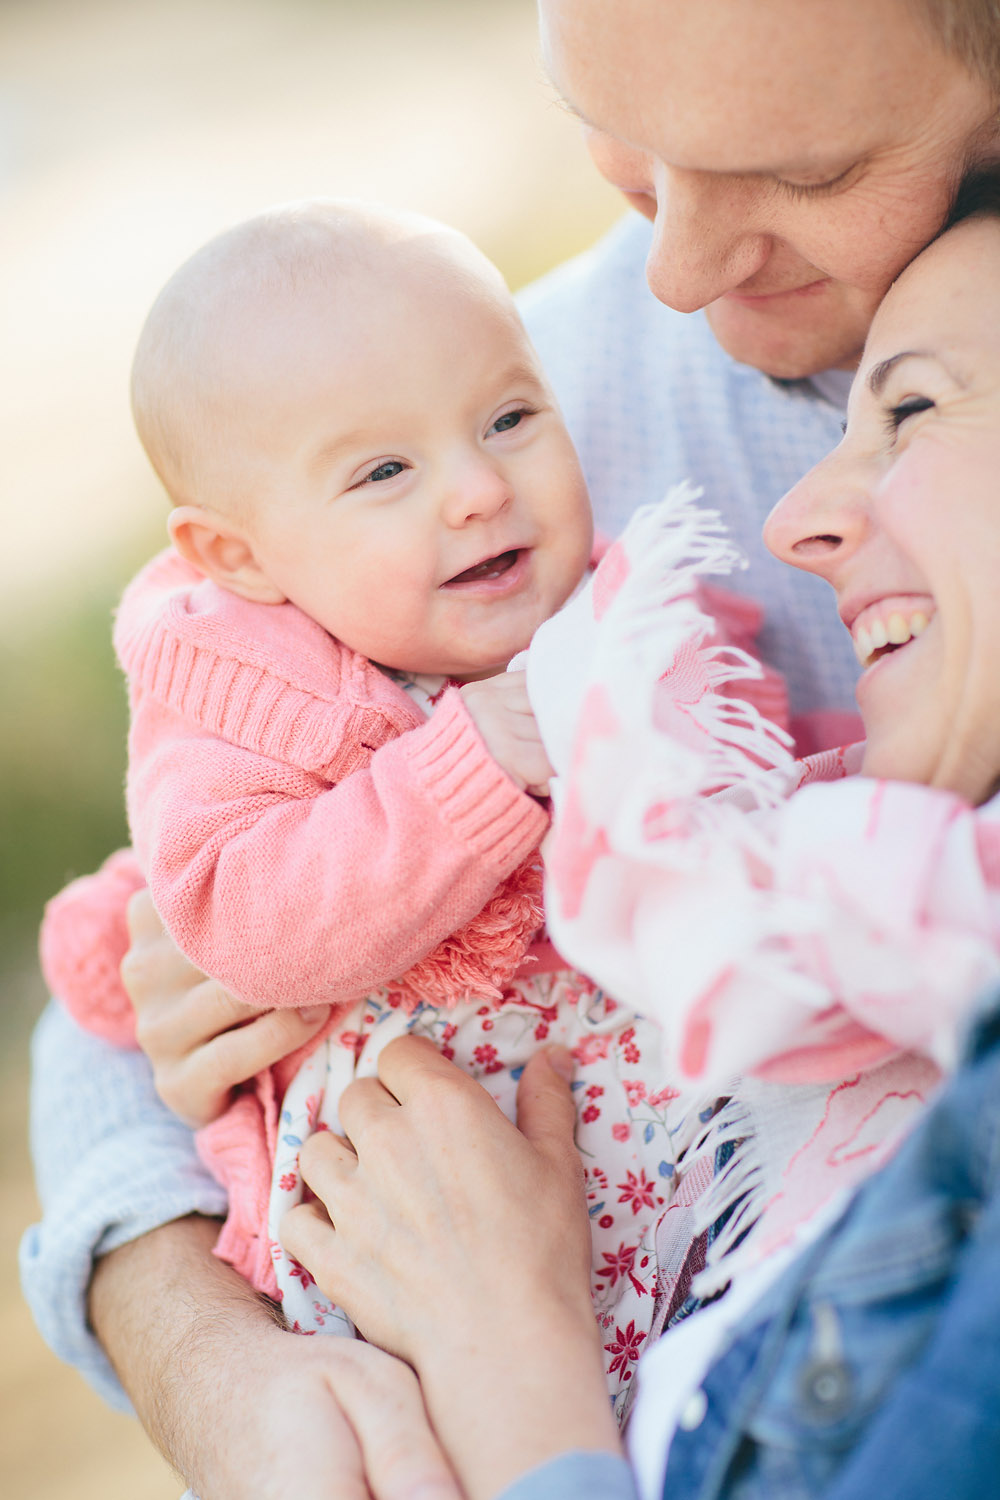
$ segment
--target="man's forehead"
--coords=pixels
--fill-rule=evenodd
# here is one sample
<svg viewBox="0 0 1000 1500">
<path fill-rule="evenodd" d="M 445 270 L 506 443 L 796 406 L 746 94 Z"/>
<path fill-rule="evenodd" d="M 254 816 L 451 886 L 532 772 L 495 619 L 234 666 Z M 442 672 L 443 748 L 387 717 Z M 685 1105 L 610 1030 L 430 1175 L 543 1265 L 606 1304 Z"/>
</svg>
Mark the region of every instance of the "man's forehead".
<svg viewBox="0 0 1000 1500">
<path fill-rule="evenodd" d="M 552 81 L 571 109 L 587 124 L 682 167 L 733 173 L 824 172 L 846 157 L 874 149 L 901 127 L 900 110 L 918 113 L 921 100 L 940 77 L 943 53 L 916 18 L 910 0 L 832 0 L 820 7 L 795 0 L 614 0 L 539 0 L 543 51 Z"/>
</svg>

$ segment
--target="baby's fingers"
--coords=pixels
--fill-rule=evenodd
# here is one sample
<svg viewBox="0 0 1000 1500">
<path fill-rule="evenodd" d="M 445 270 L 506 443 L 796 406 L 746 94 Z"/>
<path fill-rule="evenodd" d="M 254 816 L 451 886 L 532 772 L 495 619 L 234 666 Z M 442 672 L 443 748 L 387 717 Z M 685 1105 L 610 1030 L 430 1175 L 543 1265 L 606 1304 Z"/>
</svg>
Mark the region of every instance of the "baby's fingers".
<svg viewBox="0 0 1000 1500">
<path fill-rule="evenodd" d="M 507 769 L 512 778 L 525 790 L 533 796 L 548 796 L 550 778 L 554 773 L 544 748 L 538 740 L 532 738 L 519 741 Z"/>
</svg>

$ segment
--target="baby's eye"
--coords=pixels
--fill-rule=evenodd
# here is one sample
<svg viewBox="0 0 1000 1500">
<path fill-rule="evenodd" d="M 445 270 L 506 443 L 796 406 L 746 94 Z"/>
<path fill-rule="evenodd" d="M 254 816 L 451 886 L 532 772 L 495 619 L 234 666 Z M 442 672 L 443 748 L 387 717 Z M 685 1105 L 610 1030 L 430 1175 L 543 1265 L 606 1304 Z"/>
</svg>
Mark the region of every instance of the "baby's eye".
<svg viewBox="0 0 1000 1500">
<path fill-rule="evenodd" d="M 531 411 L 526 408 L 520 408 L 505 413 L 495 420 L 489 430 L 490 433 L 501 433 L 511 430 L 519 425 L 523 419 L 531 415 Z"/>
<path fill-rule="evenodd" d="M 403 471 L 405 466 L 401 461 L 392 460 L 381 463 L 366 475 L 360 483 L 376 483 L 391 479 Z"/>
<path fill-rule="evenodd" d="M 896 405 L 889 408 L 885 415 L 885 423 L 890 435 L 894 435 L 906 419 L 911 416 L 934 407 L 935 403 L 929 398 L 922 396 L 909 396 Z"/>
</svg>

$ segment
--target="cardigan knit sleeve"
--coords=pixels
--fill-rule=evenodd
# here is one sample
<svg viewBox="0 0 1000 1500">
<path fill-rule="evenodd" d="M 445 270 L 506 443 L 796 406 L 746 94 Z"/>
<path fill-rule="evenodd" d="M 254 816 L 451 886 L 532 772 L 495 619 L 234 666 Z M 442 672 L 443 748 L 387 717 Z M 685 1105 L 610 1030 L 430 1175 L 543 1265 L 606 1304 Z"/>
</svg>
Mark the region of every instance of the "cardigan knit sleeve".
<svg viewBox="0 0 1000 1500">
<path fill-rule="evenodd" d="M 220 589 L 169 551 L 149 563 L 126 590 L 116 620 L 115 645 L 129 680 L 132 713 L 127 799 L 134 846 L 160 917 L 184 955 L 246 1002 L 269 1006 L 339 1003 L 395 981 L 475 918 L 534 850 L 547 824 L 547 812 L 518 788 L 489 754 L 458 692 L 449 690 L 427 720 L 400 687 L 290 604 L 261 606 Z M 533 899 L 515 887 L 500 894 L 504 918 L 493 921 L 493 938 L 511 949 L 494 970 L 514 972 L 540 920 L 536 878 Z M 489 977 L 466 991 L 497 999 Z M 461 962 L 457 999 L 472 965 Z M 513 901 L 524 921 L 510 921 Z"/>
<path fill-rule="evenodd" d="M 370 761 L 331 787 L 316 775 L 177 724 L 171 733 L 157 704 L 135 719 L 128 803 L 134 840 L 158 913 L 185 955 L 245 1001 L 274 1006 L 345 1002 L 397 978 L 477 914 L 496 888 L 534 849 L 548 821 L 542 807 L 519 791 L 488 754 L 458 693 L 449 692 L 428 721 L 377 748 Z"/>
</svg>

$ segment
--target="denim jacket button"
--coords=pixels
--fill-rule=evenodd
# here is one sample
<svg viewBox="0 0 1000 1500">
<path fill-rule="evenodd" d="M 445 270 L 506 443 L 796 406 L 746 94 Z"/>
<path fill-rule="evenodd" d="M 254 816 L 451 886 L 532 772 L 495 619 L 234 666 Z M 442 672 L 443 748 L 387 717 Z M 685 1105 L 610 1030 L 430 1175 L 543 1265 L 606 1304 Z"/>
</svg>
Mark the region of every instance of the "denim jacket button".
<svg viewBox="0 0 1000 1500">
<path fill-rule="evenodd" d="M 708 1409 L 708 1399 L 704 1390 L 699 1388 L 688 1398 L 681 1410 L 678 1420 L 679 1428 L 688 1432 L 696 1430 L 704 1420 Z"/>
<path fill-rule="evenodd" d="M 834 1423 L 847 1413 L 852 1403 L 853 1383 L 850 1371 L 841 1360 L 814 1360 L 807 1365 L 800 1376 L 800 1392 L 807 1413 L 815 1420 Z"/>
</svg>

